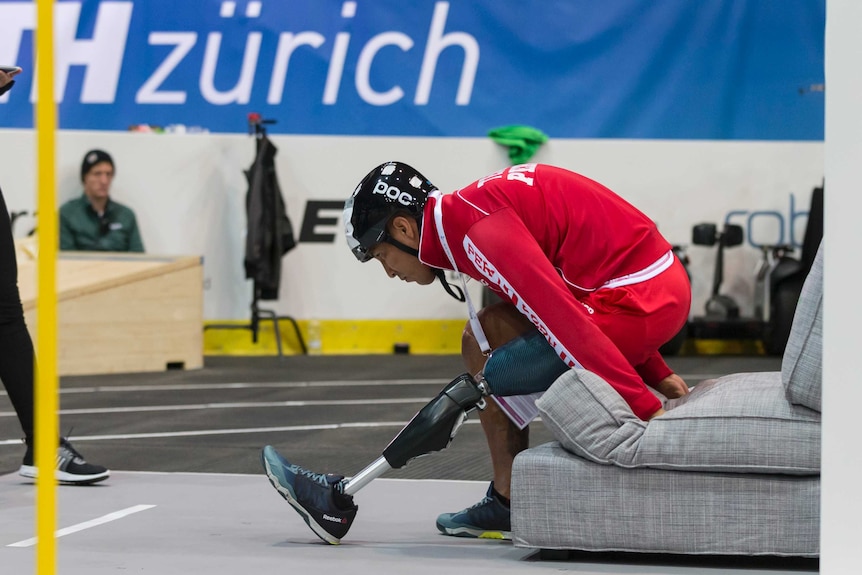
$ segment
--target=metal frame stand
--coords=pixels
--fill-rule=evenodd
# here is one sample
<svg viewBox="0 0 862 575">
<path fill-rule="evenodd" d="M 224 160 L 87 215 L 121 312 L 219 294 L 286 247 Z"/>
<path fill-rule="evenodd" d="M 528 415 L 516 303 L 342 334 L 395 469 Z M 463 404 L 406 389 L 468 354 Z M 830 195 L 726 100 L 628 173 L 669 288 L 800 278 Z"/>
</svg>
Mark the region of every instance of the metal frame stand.
<svg viewBox="0 0 862 575">
<path fill-rule="evenodd" d="M 258 343 L 259 326 L 262 319 L 268 319 L 272 321 L 278 352 L 280 358 L 284 357 L 280 331 L 279 320 L 287 320 L 291 322 L 298 340 L 303 355 L 307 355 L 308 352 L 306 343 L 295 319 L 291 316 L 278 316 L 274 310 L 266 309 L 261 309 L 258 305 L 260 290 L 255 284 L 253 299 L 250 306 L 251 312 L 250 322 L 247 324 L 211 324 L 204 326 L 204 330 L 213 329 L 243 329 L 252 331 L 252 339 L 253 343 Z"/>
</svg>

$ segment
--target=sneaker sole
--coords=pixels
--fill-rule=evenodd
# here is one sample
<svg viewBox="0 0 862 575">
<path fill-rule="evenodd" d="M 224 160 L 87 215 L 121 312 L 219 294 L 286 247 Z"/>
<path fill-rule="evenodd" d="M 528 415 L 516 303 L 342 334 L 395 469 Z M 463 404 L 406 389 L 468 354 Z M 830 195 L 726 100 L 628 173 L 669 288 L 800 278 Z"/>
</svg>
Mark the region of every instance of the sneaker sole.
<svg viewBox="0 0 862 575">
<path fill-rule="evenodd" d="M 56 479 L 59 483 L 67 485 L 89 485 L 100 482 L 106 479 L 110 476 L 110 470 L 100 474 L 88 475 L 76 475 L 57 470 L 55 474 Z M 22 465 L 19 469 L 19 475 L 27 478 L 34 479 L 38 479 L 38 469 L 34 466 L 30 466 Z"/>
<path fill-rule="evenodd" d="M 437 522 L 437 527 L 440 532 L 446 535 L 457 537 L 470 538 L 501 540 L 512 540 L 511 532 L 507 531 L 502 531 L 484 530 L 467 527 L 446 527 Z"/>
<path fill-rule="evenodd" d="M 269 481 L 280 495 L 296 510 L 306 523 L 317 536 L 325 542 L 334 545 L 340 545 L 340 539 L 334 537 L 327 532 L 322 526 L 317 523 L 298 501 L 292 488 L 286 481 L 283 475 L 279 474 L 278 471 L 283 465 L 283 458 L 270 446 L 266 446 L 261 454 L 261 461 Z"/>
</svg>

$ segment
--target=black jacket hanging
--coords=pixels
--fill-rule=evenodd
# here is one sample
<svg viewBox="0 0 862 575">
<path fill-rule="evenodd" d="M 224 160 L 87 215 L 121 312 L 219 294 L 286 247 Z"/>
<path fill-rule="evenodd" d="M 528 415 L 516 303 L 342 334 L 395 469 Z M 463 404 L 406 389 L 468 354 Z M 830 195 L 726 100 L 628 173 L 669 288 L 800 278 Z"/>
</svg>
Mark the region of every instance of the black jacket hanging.
<svg viewBox="0 0 862 575">
<path fill-rule="evenodd" d="M 259 290 L 259 298 L 263 300 L 277 300 L 281 275 L 281 259 L 290 250 L 296 247 L 292 225 L 288 217 L 276 174 L 274 160 L 277 149 L 265 135 L 259 135 L 257 142 L 257 156 L 251 167 L 245 173 L 249 186 L 246 198 L 247 222 L 247 233 L 244 265 L 247 278 L 254 280 L 256 290 Z"/>
</svg>

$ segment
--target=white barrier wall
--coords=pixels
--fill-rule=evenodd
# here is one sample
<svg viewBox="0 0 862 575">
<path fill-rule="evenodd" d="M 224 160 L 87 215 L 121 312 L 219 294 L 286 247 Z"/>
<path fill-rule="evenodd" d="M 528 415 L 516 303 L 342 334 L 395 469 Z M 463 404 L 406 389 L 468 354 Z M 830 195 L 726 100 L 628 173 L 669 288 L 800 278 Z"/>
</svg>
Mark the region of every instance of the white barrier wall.
<svg viewBox="0 0 862 575">
<path fill-rule="evenodd" d="M 860 326 L 862 322 L 862 307 L 858 294 L 858 250 L 862 242 L 862 229 L 858 221 L 858 213 L 862 150 L 862 110 L 858 96 L 862 90 L 862 71 L 858 65 L 862 56 L 862 4 L 855 0 L 828 0 L 826 35 L 826 117 L 825 167 L 830 193 L 825 195 L 825 246 L 823 370 L 823 426 L 821 544 L 821 574 L 831 575 L 859 573 L 862 562 L 862 522 L 862 499 L 858 496 L 862 459 L 858 443 L 859 404 L 862 400 L 862 388 L 856 383 L 859 377 Z"/>
<path fill-rule="evenodd" d="M 371 167 L 393 158 L 413 164 L 444 191 L 450 191 L 510 163 L 505 149 L 487 138 L 443 138 L 272 136 L 278 149 L 277 170 L 288 212 L 301 243 L 283 259 L 284 270 L 279 302 L 267 302 L 267 307 L 301 319 L 429 319 L 466 317 L 466 307 L 447 296 L 441 287 L 404 286 L 386 277 L 376 263 L 358 264 L 347 249 L 341 230 L 341 209 L 308 210 L 309 202 L 341 203 Z M 690 245 L 691 226 L 700 222 L 722 223 L 729 212 L 738 213 L 730 220 L 745 226 L 748 238 L 757 243 L 789 241 L 791 223 L 796 241 L 801 242 L 812 189 L 823 181 L 823 144 L 819 142 L 776 142 L 628 140 L 550 140 L 532 160 L 565 166 L 604 183 L 654 218 L 669 242 Z M 157 134 L 61 131 L 58 136 L 58 203 L 80 194 L 79 171 L 82 157 L 89 148 L 99 147 L 112 153 L 117 169 L 112 196 L 136 210 L 147 252 L 157 254 L 202 254 L 205 259 L 205 319 L 247 319 L 251 284 L 243 275 L 246 179 L 243 174 L 254 158 L 254 138 L 243 135 L 205 134 Z M 0 130 L 0 180 L 10 210 L 32 212 L 35 205 L 35 141 L 30 130 Z M 760 251 L 748 245 L 727 250 L 724 290 L 738 299 L 744 313 L 751 313 L 754 271 Z M 693 271 L 693 315 L 701 314 L 712 283 L 715 249 L 696 246 L 688 249 Z M 34 227 L 33 217 L 25 216 L 15 224 L 18 237 Z M 299 237 L 304 224 L 317 221 L 304 237 Z"/>
</svg>

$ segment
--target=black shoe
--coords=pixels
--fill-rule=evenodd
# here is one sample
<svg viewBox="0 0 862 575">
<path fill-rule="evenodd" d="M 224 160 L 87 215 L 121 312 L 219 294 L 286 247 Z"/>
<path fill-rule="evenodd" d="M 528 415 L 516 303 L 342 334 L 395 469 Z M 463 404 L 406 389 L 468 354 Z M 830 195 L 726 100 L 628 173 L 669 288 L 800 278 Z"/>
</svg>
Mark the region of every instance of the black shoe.
<svg viewBox="0 0 862 575">
<path fill-rule="evenodd" d="M 436 525 L 440 532 L 449 535 L 461 537 L 471 537 L 493 539 L 511 540 L 510 508 L 501 501 L 493 493 L 493 481 L 488 489 L 486 496 L 480 501 L 472 506 L 456 513 L 445 513 L 438 516 Z"/>
<path fill-rule="evenodd" d="M 60 483 L 74 485 L 87 485 L 103 481 L 109 477 L 110 471 L 103 467 L 87 463 L 81 455 L 66 438 L 61 437 L 57 455 L 56 479 Z M 38 470 L 34 465 L 33 456 L 33 447 L 31 443 L 27 443 L 27 448 L 22 465 L 19 470 L 19 475 L 29 478 L 37 478 Z"/>
<path fill-rule="evenodd" d="M 269 481 L 279 493 L 301 516 L 318 537 L 330 544 L 337 545 L 350 529 L 358 508 L 353 502 L 353 496 L 342 494 L 343 476 L 337 475 L 314 473 L 292 464 L 285 459 L 271 446 L 266 446 L 261 452 L 261 461 Z"/>
</svg>

